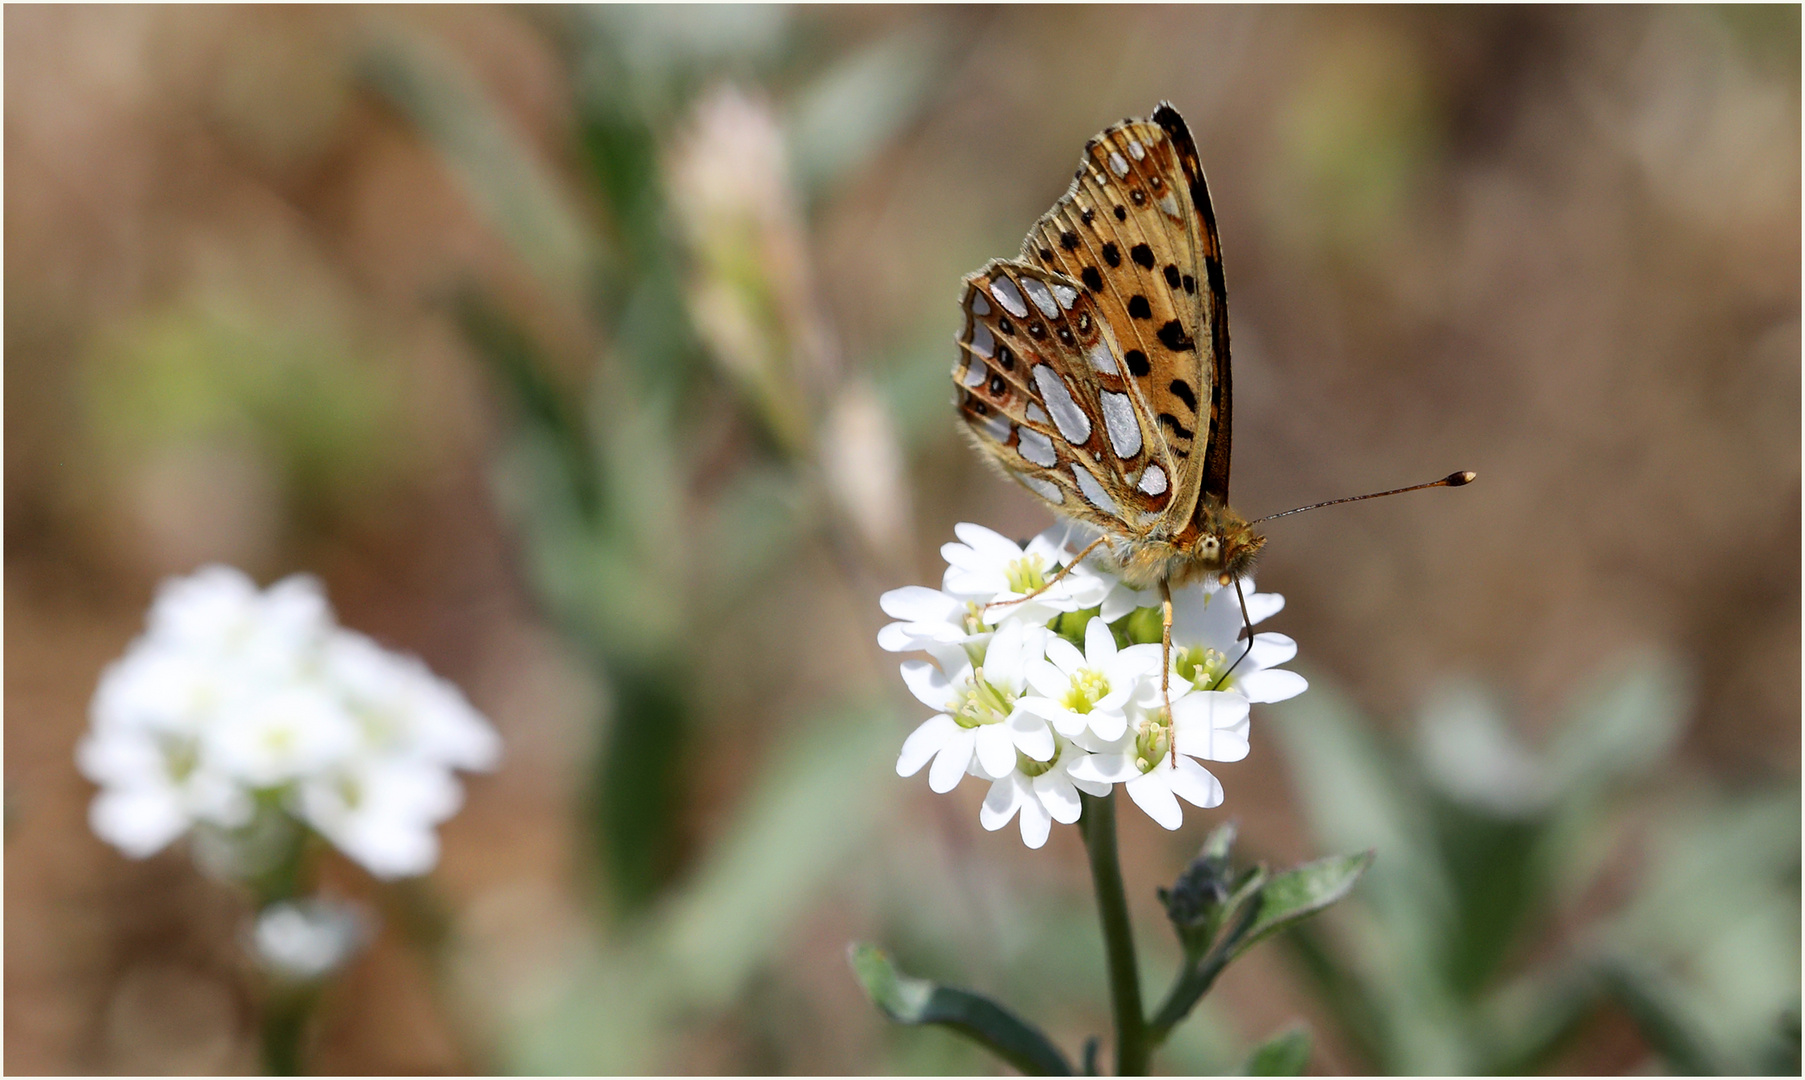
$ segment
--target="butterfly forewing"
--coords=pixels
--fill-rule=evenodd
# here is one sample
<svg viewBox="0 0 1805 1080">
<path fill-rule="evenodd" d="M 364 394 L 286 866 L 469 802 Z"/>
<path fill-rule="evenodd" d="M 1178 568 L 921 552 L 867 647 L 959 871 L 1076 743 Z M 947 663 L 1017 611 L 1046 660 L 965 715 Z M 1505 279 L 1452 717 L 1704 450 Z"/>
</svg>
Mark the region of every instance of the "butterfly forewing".
<svg viewBox="0 0 1805 1080">
<path fill-rule="evenodd" d="M 961 410 L 981 445 L 1012 474 L 1058 510 L 1130 538 L 1178 534 L 1189 520 L 1200 493 L 1219 500 L 1226 498 L 1228 396 L 1226 319 L 1214 225 L 1193 143 L 1176 111 L 1163 104 L 1152 121 L 1126 121 L 1091 139 L 1072 186 L 1027 236 L 1021 262 L 994 262 L 966 279 L 962 356 L 953 373 L 961 388 Z"/>
</svg>

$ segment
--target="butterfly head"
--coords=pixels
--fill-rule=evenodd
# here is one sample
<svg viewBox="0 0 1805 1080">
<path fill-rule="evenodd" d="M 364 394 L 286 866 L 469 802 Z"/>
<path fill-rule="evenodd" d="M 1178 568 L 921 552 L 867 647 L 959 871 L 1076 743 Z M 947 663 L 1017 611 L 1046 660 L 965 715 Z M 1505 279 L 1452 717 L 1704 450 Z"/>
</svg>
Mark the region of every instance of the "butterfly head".
<svg viewBox="0 0 1805 1080">
<path fill-rule="evenodd" d="M 1196 537 L 1188 552 L 1187 577 L 1193 579 L 1214 578 L 1219 585 L 1227 585 L 1249 574 L 1266 540 L 1246 520 L 1227 506 L 1205 502 L 1199 506 L 1194 518 Z"/>
</svg>

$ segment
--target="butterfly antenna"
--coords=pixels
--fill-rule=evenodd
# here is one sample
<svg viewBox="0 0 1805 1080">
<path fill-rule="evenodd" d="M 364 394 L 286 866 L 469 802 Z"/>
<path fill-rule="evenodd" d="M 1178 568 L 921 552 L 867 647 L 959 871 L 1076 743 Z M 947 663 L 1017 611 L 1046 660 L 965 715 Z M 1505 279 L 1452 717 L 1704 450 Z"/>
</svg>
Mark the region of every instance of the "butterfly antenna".
<svg viewBox="0 0 1805 1080">
<path fill-rule="evenodd" d="M 1243 633 L 1247 636 L 1247 647 L 1229 668 L 1213 684 L 1212 689 L 1220 689 L 1232 673 L 1250 654 L 1254 644 L 1255 633 L 1252 629 L 1251 621 L 1245 601 L 1240 579 L 1235 577 L 1234 584 L 1244 621 Z"/>
<path fill-rule="evenodd" d="M 1399 494 L 1412 491 L 1441 487 L 1458 487 L 1471 483 L 1477 477 L 1474 471 L 1460 471 L 1434 481 L 1386 491 L 1331 500 L 1296 508 L 1256 519 L 1248 524 L 1257 524 L 1298 513 L 1330 506 Z"/>
</svg>

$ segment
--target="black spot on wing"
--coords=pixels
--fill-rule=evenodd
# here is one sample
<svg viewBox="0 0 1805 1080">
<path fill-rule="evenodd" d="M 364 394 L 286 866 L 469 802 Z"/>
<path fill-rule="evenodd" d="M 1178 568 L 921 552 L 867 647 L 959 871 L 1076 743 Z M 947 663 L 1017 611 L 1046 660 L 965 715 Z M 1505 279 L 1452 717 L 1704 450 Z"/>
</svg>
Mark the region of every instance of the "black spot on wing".
<svg viewBox="0 0 1805 1080">
<path fill-rule="evenodd" d="M 1195 433 L 1190 429 L 1185 428 L 1173 414 L 1161 412 L 1157 418 L 1161 424 L 1171 428 L 1174 434 L 1187 441 L 1195 439 Z"/>
<path fill-rule="evenodd" d="M 1176 289 L 1180 287 L 1181 277 L 1175 265 L 1168 263 L 1164 269 L 1164 276 L 1170 288 Z"/>
<path fill-rule="evenodd" d="M 1149 303 L 1144 295 L 1136 294 L 1130 300 L 1127 306 L 1127 311 L 1134 319 L 1151 319 L 1151 312 Z"/>
<path fill-rule="evenodd" d="M 1088 289 L 1095 293 L 1101 293 L 1103 286 L 1103 282 L 1099 271 L 1093 266 L 1086 266 L 1081 273 L 1081 278 Z"/>
<path fill-rule="evenodd" d="M 1181 322 L 1175 319 L 1168 322 L 1161 327 L 1157 335 L 1162 344 L 1170 351 L 1195 351 L 1195 343 L 1185 332 Z"/>
<path fill-rule="evenodd" d="M 1142 243 L 1134 246 L 1131 250 L 1131 256 L 1134 262 L 1146 269 L 1151 270 L 1154 265 L 1154 257 L 1148 244 Z"/>
<path fill-rule="evenodd" d="M 1121 258 L 1119 249 L 1115 242 L 1111 241 L 1105 243 L 1101 250 L 1105 262 L 1113 268 L 1121 266 Z"/>
<path fill-rule="evenodd" d="M 1076 233 L 1068 230 L 1063 232 L 1060 237 L 1060 244 L 1063 249 L 1067 251 L 1071 251 L 1076 250 L 1079 245 L 1079 239 Z"/>
<path fill-rule="evenodd" d="M 1151 373 L 1151 365 L 1143 352 L 1137 349 L 1131 349 L 1126 352 L 1124 359 L 1131 373 L 1138 377 L 1143 377 Z"/>
<path fill-rule="evenodd" d="M 1170 385 L 1170 389 L 1173 394 L 1181 399 L 1194 415 L 1197 410 L 1197 402 L 1194 390 L 1184 379 L 1174 379 Z"/>
</svg>

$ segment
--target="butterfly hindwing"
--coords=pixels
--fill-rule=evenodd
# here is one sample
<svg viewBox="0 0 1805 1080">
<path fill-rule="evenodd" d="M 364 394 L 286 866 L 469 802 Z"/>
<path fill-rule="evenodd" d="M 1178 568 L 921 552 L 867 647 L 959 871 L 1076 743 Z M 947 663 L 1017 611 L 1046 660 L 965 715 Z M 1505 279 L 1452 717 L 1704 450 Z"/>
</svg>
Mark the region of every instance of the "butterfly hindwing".
<svg viewBox="0 0 1805 1080">
<path fill-rule="evenodd" d="M 1129 390 L 1106 327 L 1079 283 L 1027 263 L 995 261 L 966 278 L 962 306 L 966 323 L 959 339 L 963 354 L 953 373 L 960 387 L 959 409 L 976 441 L 1007 472 L 1061 512 L 1087 520 L 1114 533 L 1141 534 L 1153 527 L 1170 498 L 1168 472 L 1158 464 L 1127 396 Z M 1149 509 L 1145 489 L 1157 492 Z"/>
</svg>

